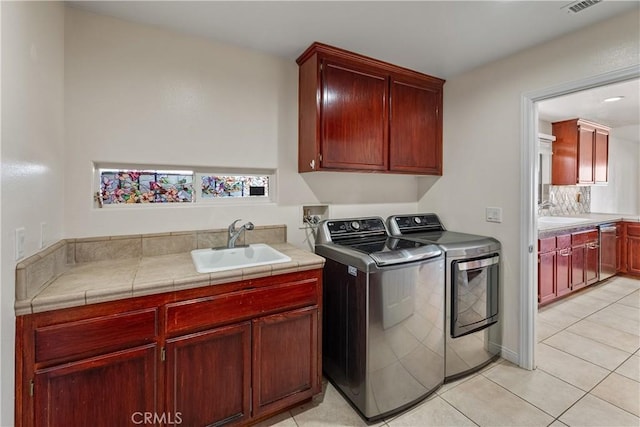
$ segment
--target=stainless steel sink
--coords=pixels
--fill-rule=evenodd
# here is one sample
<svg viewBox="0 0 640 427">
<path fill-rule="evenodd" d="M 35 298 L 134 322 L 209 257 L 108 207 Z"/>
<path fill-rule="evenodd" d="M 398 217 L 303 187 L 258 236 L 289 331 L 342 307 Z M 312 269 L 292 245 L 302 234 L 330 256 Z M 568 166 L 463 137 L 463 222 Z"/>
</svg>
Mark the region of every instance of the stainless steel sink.
<svg viewBox="0 0 640 427">
<path fill-rule="evenodd" d="M 216 272 L 239 268 L 243 268 L 281 263 L 291 261 L 290 257 L 265 244 L 252 244 L 245 247 L 214 249 L 200 249 L 191 251 L 192 260 L 196 269 L 199 273 L 207 273 Z"/>
</svg>

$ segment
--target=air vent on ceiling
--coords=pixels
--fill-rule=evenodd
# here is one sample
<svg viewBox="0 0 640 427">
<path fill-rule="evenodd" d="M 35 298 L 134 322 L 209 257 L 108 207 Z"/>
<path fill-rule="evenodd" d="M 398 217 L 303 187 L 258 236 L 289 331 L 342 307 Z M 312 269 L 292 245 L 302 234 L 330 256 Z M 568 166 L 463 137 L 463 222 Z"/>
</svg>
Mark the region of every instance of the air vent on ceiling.
<svg viewBox="0 0 640 427">
<path fill-rule="evenodd" d="M 577 1 L 570 3 L 563 8 L 567 10 L 567 12 L 576 13 L 583 11 L 588 8 L 597 4 L 603 0 L 583 0 L 581 1 Z"/>
</svg>

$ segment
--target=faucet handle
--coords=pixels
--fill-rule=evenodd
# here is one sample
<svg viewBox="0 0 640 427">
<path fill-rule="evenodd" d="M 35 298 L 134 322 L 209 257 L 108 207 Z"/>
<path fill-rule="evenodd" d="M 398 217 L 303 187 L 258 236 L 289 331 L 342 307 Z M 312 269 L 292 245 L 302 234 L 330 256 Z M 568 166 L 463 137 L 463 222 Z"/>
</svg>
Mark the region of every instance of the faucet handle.
<svg viewBox="0 0 640 427">
<path fill-rule="evenodd" d="M 235 231 L 236 230 L 235 227 L 236 223 L 237 223 L 242 220 L 241 219 L 237 219 L 231 223 L 228 228 L 228 229 L 230 233 Z"/>
<path fill-rule="evenodd" d="M 254 228 L 254 224 L 251 222 L 247 222 L 245 225 L 245 229 L 248 230 L 253 230 Z"/>
</svg>

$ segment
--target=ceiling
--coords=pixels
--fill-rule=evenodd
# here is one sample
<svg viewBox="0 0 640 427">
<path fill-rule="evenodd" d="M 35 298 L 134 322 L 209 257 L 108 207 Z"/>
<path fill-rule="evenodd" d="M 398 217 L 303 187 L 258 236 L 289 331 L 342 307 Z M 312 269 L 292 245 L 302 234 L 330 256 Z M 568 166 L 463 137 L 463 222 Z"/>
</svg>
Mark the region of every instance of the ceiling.
<svg viewBox="0 0 640 427">
<path fill-rule="evenodd" d="M 137 22 L 165 27 L 294 60 L 315 40 L 446 79 L 455 75 L 619 14 L 633 10 L 638 13 L 640 2 L 605 0 L 578 13 L 570 13 L 564 8 L 571 1 L 501 1 L 69 1 L 72 6 Z"/>
<path fill-rule="evenodd" d="M 599 87 L 570 94 L 543 101 L 538 103 L 538 113 L 541 120 L 552 122 L 578 118 L 585 119 L 617 129 L 617 136 L 634 141 L 640 141 L 640 80 L 636 79 L 625 82 Z M 606 99 L 623 95 L 621 100 L 613 102 L 603 102 Z"/>
<path fill-rule="evenodd" d="M 293 61 L 315 40 L 419 71 L 445 79 L 622 13 L 640 13 L 640 1 L 605 0 L 577 13 L 568 12 L 566 6 L 579 2 L 561 1 L 529 1 L 504 0 L 500 1 L 68 1 L 71 6 L 136 22 L 153 25 L 275 55 Z M 629 84 L 621 84 L 574 94 L 539 104 L 539 117 L 549 121 L 575 117 L 586 118 L 616 127 L 640 124 L 638 85 L 636 81 Z M 625 100 L 615 103 L 602 104 L 601 100 L 613 95 L 625 95 Z"/>
</svg>

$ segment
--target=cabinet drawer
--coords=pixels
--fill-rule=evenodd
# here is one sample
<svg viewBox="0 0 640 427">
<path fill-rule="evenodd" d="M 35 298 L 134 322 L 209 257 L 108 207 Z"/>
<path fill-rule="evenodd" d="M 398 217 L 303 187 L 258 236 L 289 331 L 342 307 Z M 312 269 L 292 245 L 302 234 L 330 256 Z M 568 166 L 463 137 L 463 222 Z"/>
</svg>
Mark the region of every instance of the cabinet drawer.
<svg viewBox="0 0 640 427">
<path fill-rule="evenodd" d="M 626 227 L 627 236 L 634 237 L 640 237 L 640 225 L 632 224 L 633 223 L 628 223 L 627 222 Z"/>
<path fill-rule="evenodd" d="M 556 248 L 556 237 L 547 237 L 549 238 L 539 239 L 538 242 L 538 249 L 539 253 L 544 253 L 554 251 Z"/>
<path fill-rule="evenodd" d="M 195 331 L 222 324 L 234 322 L 288 309 L 314 305 L 318 303 L 317 289 L 319 283 L 315 277 L 310 279 L 253 289 L 249 289 L 213 297 L 209 297 L 167 304 L 166 309 L 166 330 L 168 335 L 173 335 L 191 330 Z"/>
<path fill-rule="evenodd" d="M 569 248 L 571 245 L 571 234 L 568 234 L 564 235 L 556 236 L 556 248 L 558 249 L 562 249 Z"/>
<path fill-rule="evenodd" d="M 154 341 L 157 333 L 157 308 L 151 308 L 138 311 L 123 313 L 35 328 L 35 358 L 37 363 L 50 360 L 69 359 L 92 356 L 133 346 L 140 345 Z"/>
<path fill-rule="evenodd" d="M 572 246 L 575 246 L 587 243 L 588 242 L 593 242 L 598 240 L 598 234 L 597 230 L 587 230 L 587 231 L 576 233 L 571 234 L 571 242 Z"/>
</svg>

